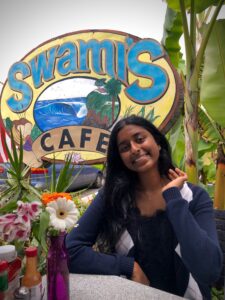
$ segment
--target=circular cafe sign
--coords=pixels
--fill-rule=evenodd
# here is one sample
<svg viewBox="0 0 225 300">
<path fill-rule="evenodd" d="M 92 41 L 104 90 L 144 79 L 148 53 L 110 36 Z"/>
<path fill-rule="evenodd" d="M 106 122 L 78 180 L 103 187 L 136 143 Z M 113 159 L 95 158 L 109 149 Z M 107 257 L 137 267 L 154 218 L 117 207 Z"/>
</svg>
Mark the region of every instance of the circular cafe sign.
<svg viewBox="0 0 225 300">
<path fill-rule="evenodd" d="M 42 44 L 30 52 L 20 61 L 13 64 L 9 71 L 7 80 L 4 85 L 1 95 L 1 117 L 7 131 L 13 133 L 14 140 L 18 145 L 21 131 L 23 138 L 24 162 L 29 165 L 35 167 L 40 166 L 45 159 L 50 160 L 54 157 L 59 160 L 64 160 L 71 152 L 86 163 L 101 162 L 105 160 L 108 143 L 111 129 L 119 119 L 132 114 L 140 115 L 151 121 L 165 133 L 174 122 L 174 117 L 177 113 L 182 95 L 179 94 L 180 88 L 180 82 L 179 77 L 169 60 L 167 55 L 161 45 L 156 41 L 150 38 L 142 39 L 127 33 L 108 30 L 88 30 L 71 33 L 57 37 Z"/>
</svg>

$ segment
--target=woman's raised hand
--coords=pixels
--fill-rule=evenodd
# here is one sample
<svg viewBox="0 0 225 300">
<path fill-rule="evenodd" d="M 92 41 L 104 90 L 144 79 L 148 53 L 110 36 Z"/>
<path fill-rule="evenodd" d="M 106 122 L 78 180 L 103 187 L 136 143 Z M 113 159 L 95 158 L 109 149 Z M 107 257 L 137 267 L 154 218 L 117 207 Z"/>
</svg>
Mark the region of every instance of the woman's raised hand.
<svg viewBox="0 0 225 300">
<path fill-rule="evenodd" d="M 168 176 L 171 181 L 162 188 L 162 192 L 163 192 L 168 189 L 172 187 L 176 187 L 180 189 L 182 188 L 185 181 L 187 181 L 187 174 L 178 168 L 175 168 L 175 170 L 171 169 L 169 169 Z"/>
</svg>

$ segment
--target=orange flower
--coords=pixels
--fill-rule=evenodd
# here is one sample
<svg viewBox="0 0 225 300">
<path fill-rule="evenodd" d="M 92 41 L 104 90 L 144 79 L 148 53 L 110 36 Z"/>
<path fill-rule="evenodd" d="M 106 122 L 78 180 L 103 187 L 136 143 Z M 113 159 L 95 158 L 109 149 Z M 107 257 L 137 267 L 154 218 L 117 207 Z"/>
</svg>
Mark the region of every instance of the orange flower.
<svg viewBox="0 0 225 300">
<path fill-rule="evenodd" d="M 72 198 L 70 194 L 69 193 L 65 193 L 61 192 L 62 193 L 53 192 L 55 193 L 43 193 L 42 196 L 42 202 L 45 206 L 46 205 L 50 202 L 54 201 L 59 198 L 66 198 L 68 200 L 72 200 Z"/>
</svg>

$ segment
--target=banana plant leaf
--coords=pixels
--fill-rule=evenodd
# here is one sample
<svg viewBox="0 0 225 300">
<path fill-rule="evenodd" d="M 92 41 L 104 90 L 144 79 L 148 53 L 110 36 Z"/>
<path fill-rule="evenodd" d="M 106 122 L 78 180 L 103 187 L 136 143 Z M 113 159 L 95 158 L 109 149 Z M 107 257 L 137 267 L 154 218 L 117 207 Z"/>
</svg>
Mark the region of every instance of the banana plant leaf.
<svg viewBox="0 0 225 300">
<path fill-rule="evenodd" d="M 205 154 L 216 150 L 217 146 L 217 144 L 213 144 L 202 139 L 200 139 L 198 143 L 198 154 L 200 159 Z"/>
<path fill-rule="evenodd" d="M 209 6 L 213 5 L 217 5 L 218 1 L 219 0 L 196 0 L 195 3 L 196 8 L 196 12 L 199 13 L 208 8 Z M 180 11 L 180 7 L 179 2 L 181 1 L 177 0 L 166 0 L 167 3 L 169 7 L 177 11 Z M 191 1 L 192 0 L 184 0 L 185 6 L 188 11 L 190 9 Z"/>
<path fill-rule="evenodd" d="M 221 142 L 223 143 L 224 142 L 224 138 L 222 134 L 217 127 L 217 125 L 214 121 L 214 120 L 210 118 L 210 117 L 202 106 L 199 106 L 198 111 L 198 122 L 199 132 L 202 139 L 208 143 L 217 144 Z"/>
<path fill-rule="evenodd" d="M 183 120 L 182 116 L 181 116 L 170 130 L 167 135 L 167 137 L 171 147 L 171 151 L 173 159 L 174 164 L 178 167 L 182 169 L 184 169 L 185 143 L 184 139 L 183 124 Z"/>
<path fill-rule="evenodd" d="M 177 12 L 172 9 L 168 7 L 167 7 L 165 19 L 164 24 L 163 37 L 161 42 L 162 44 L 166 50 L 169 56 L 171 61 L 175 68 L 178 68 L 180 61 L 182 57 L 182 54 L 180 50 L 181 48 L 179 42 L 180 38 L 183 34 L 183 30 L 181 14 L 180 12 Z"/>
<path fill-rule="evenodd" d="M 221 126 L 225 128 L 225 119 L 224 115 L 225 107 L 225 103 L 224 99 L 225 95 L 225 33 L 225 20 L 218 20 L 216 22 L 209 40 L 208 44 L 206 48 L 204 66 L 202 76 L 201 85 L 200 100 L 202 104 L 205 108 L 212 119 Z"/>
</svg>

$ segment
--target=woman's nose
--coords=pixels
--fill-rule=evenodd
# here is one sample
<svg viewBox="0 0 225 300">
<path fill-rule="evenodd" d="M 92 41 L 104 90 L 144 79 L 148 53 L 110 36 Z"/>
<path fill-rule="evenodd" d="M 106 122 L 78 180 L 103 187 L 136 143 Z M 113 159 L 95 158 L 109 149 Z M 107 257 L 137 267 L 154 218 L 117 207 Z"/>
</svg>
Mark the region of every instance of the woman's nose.
<svg viewBox="0 0 225 300">
<path fill-rule="evenodd" d="M 140 148 L 139 145 L 133 142 L 131 144 L 131 150 L 132 154 L 135 154 L 140 152 Z"/>
</svg>

